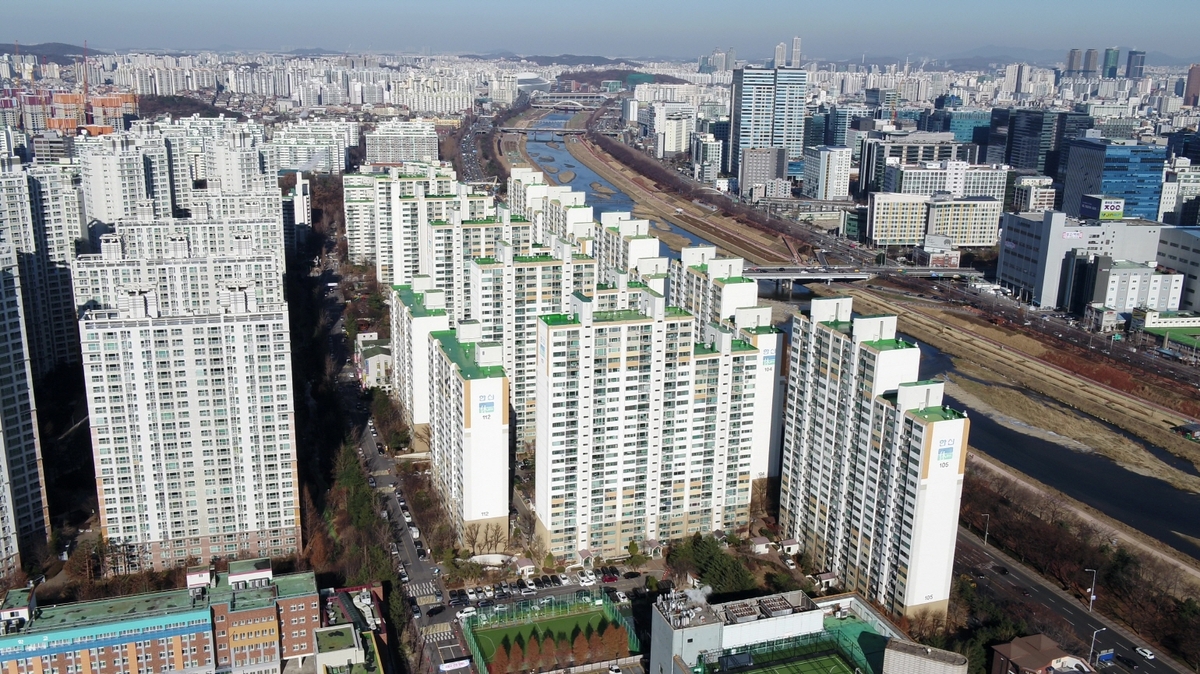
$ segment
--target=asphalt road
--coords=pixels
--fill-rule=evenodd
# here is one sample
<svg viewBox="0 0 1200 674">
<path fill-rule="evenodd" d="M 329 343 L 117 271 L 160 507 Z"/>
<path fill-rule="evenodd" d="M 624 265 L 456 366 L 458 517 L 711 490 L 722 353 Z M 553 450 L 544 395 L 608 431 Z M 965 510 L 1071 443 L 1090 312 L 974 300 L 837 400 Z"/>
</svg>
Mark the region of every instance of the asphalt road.
<svg viewBox="0 0 1200 674">
<path fill-rule="evenodd" d="M 970 574 L 980 588 L 991 590 L 999 597 L 1039 605 L 1064 619 L 1085 646 L 1081 656 L 1086 659 L 1095 629 L 1106 628 L 1095 635 L 1095 653 L 1108 649 L 1136 664 L 1136 668 L 1120 662 L 1102 663 L 1101 669 L 1111 674 L 1136 674 L 1164 674 L 1188 674 L 1189 670 L 1165 658 L 1146 660 L 1133 651 L 1135 647 L 1153 648 L 1099 613 L 1089 612 L 1086 603 L 1067 594 L 1050 581 L 1045 580 L 1034 571 L 1001 553 L 991 546 L 986 546 L 972 533 L 960 528 L 955 555 L 955 570 L 957 574 Z M 1097 594 L 1104 593 L 1104 587 L 1098 587 Z"/>
</svg>

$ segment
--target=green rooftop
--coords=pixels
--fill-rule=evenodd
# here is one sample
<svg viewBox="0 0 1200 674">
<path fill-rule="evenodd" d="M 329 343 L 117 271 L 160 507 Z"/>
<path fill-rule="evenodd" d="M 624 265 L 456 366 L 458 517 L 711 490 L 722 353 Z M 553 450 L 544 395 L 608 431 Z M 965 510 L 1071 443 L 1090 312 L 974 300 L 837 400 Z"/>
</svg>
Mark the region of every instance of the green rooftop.
<svg viewBox="0 0 1200 674">
<path fill-rule="evenodd" d="M 514 256 L 514 261 L 520 263 L 532 263 L 555 262 L 560 262 L 560 260 L 552 255 L 544 254 L 542 255 Z"/>
<path fill-rule="evenodd" d="M 932 422 L 953 420 L 966 418 L 966 415 L 959 411 L 945 406 L 931 407 L 909 410 L 913 414 L 918 417 L 927 422 Z"/>
<path fill-rule="evenodd" d="M 734 277 L 730 277 L 723 279 L 714 279 L 714 282 L 723 285 L 741 284 L 752 283 L 757 283 L 754 280 L 746 277 L 736 276 Z"/>
<path fill-rule="evenodd" d="M 757 351 L 757 347 L 744 340 L 738 339 L 734 339 L 732 342 L 732 351 L 736 352 L 743 351 Z"/>
<path fill-rule="evenodd" d="M 400 303 L 407 307 L 415 318 L 446 315 L 446 311 L 440 308 L 434 309 L 429 309 L 424 306 L 424 293 L 414 292 L 411 285 L 404 285 L 394 285 L 393 289 L 396 293 Z"/>
<path fill-rule="evenodd" d="M 885 339 L 881 340 L 863 341 L 862 345 L 870 347 L 878 351 L 886 351 L 904 349 L 917 348 L 916 345 L 899 339 Z"/>
<path fill-rule="evenodd" d="M 498 260 L 493 257 L 481 257 L 474 259 L 475 263 L 481 266 L 491 265 L 498 264 Z"/>
<path fill-rule="evenodd" d="M 766 334 L 773 334 L 781 332 L 780 329 L 770 325 L 764 326 L 757 326 L 742 328 L 743 331 L 748 333 L 757 335 Z"/>
<path fill-rule="evenodd" d="M 665 310 L 665 315 L 672 317 L 690 317 L 693 315 L 682 307 L 669 306 Z"/>
<path fill-rule="evenodd" d="M 543 323 L 553 327 L 571 325 L 577 325 L 580 323 L 577 316 L 569 314 L 544 314 L 538 317 Z"/>
<path fill-rule="evenodd" d="M 844 334 L 849 335 L 852 330 L 852 323 L 848 321 L 825 321 L 820 323 L 821 325 Z"/>
<path fill-rule="evenodd" d="M 189 591 L 185 589 L 162 592 L 134 595 L 98 600 L 39 607 L 40 616 L 23 628 L 22 633 L 30 634 L 70 627 L 82 627 L 87 625 L 133 619 L 150 616 L 192 611 L 207 607 L 203 605 L 193 606 Z"/>
<path fill-rule="evenodd" d="M 624 310 L 598 311 L 593 313 L 593 320 L 597 322 L 607 322 L 630 321 L 649 320 L 648 317 L 639 311 L 632 309 L 622 309 Z"/>
<path fill-rule="evenodd" d="M 277 589 L 279 598 L 283 598 L 316 594 L 318 590 L 314 572 L 309 571 L 289 574 L 274 577 L 273 582 Z"/>
<path fill-rule="evenodd" d="M 315 632 L 316 648 L 318 653 L 326 653 L 353 648 L 355 644 L 353 627 L 349 625 L 330 630 Z"/>
<path fill-rule="evenodd" d="M 457 332 L 452 330 L 430 332 L 430 338 L 440 341 L 440 348 L 457 367 L 463 379 L 486 379 L 506 376 L 504 369 L 501 365 L 487 366 L 481 366 L 476 363 L 476 351 L 477 343 L 462 343 L 457 340 Z"/>
</svg>

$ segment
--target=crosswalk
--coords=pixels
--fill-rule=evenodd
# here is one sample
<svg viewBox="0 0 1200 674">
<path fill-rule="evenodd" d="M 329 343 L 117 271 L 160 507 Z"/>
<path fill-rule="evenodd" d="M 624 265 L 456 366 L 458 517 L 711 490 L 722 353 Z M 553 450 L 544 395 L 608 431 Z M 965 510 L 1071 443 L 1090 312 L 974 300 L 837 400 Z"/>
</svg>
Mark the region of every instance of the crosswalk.
<svg viewBox="0 0 1200 674">
<path fill-rule="evenodd" d="M 410 596 L 419 597 L 425 595 L 433 595 L 435 592 L 435 584 L 431 581 L 425 581 L 427 582 L 411 583 L 407 584 L 406 587 L 407 591 Z"/>
<path fill-rule="evenodd" d="M 426 626 L 421 628 L 422 637 L 426 641 L 440 642 L 445 641 L 453 641 L 455 637 L 451 623 L 439 623 Z"/>
</svg>

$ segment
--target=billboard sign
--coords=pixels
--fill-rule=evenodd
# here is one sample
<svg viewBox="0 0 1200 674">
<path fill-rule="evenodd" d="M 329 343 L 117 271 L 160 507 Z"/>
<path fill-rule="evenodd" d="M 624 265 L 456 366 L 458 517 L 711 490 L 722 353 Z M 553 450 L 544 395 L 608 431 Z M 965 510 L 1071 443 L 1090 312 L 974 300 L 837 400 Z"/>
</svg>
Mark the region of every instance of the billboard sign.
<svg viewBox="0 0 1200 674">
<path fill-rule="evenodd" d="M 1101 195 L 1085 195 L 1081 198 L 1080 207 L 1080 216 L 1084 219 L 1113 220 L 1121 220 L 1124 216 L 1124 199 L 1120 198 L 1108 197 Z"/>
</svg>

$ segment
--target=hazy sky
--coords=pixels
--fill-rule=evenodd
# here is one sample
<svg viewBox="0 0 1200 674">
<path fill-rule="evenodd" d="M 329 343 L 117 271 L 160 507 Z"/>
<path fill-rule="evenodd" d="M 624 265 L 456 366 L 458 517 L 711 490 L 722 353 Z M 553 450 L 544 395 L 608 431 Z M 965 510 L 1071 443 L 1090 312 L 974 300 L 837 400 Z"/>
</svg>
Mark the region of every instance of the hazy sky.
<svg viewBox="0 0 1200 674">
<path fill-rule="evenodd" d="M 774 44 L 801 35 L 806 58 L 842 58 L 862 54 L 939 57 L 986 45 L 1057 49 L 1126 45 L 1188 58 L 1200 54 L 1200 3 L 1193 0 L 850 0 L 291 0 L 6 0 L 1 39 L 32 43 L 53 41 L 115 49 L 148 48 L 189 49 L 212 48 L 287 50 L 309 46 L 345 51 L 389 51 L 482 52 L 505 50 L 527 54 L 669 55 L 690 58 L 719 46 L 735 46 L 741 58 L 768 57 Z"/>
</svg>

